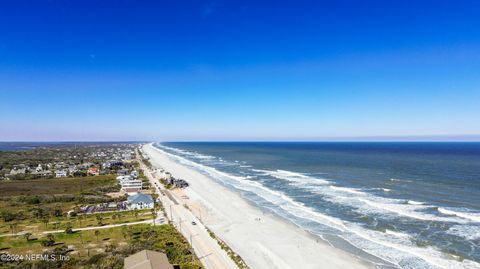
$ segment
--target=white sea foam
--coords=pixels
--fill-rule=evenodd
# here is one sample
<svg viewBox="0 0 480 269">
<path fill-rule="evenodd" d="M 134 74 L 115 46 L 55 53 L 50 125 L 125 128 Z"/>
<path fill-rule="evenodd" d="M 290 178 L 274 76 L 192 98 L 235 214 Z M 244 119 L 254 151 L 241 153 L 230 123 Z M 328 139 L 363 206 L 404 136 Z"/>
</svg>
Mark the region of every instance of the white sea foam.
<svg viewBox="0 0 480 269">
<path fill-rule="evenodd" d="M 455 260 L 448 257 L 442 252 L 432 247 L 420 248 L 412 241 L 410 236 L 392 236 L 392 231 L 383 233 L 376 231 L 364 229 L 357 225 L 348 226 L 355 236 L 343 236 L 347 241 L 369 253 L 397 265 L 402 268 L 443 268 L 447 269 L 454 268 L 480 268 L 480 264 L 476 262 L 466 259 L 462 261 Z"/>
<path fill-rule="evenodd" d="M 391 190 L 392 189 L 384 188 L 374 188 L 371 190 L 380 190 L 384 192 L 390 192 Z"/>
<path fill-rule="evenodd" d="M 410 180 L 402 179 L 390 178 L 390 181 L 395 182 L 413 182 Z"/>
<path fill-rule="evenodd" d="M 455 225 L 451 227 L 446 232 L 449 234 L 455 235 L 461 237 L 462 237 L 468 240 L 475 240 L 480 239 L 480 226 L 476 225 Z"/>
<path fill-rule="evenodd" d="M 380 203 L 362 198 L 358 198 L 358 200 L 364 203 L 381 211 L 386 211 L 394 213 L 397 215 L 399 215 L 415 219 L 423 220 L 428 221 L 440 221 L 446 219 L 441 219 L 433 215 L 423 213 L 415 211 L 420 207 L 408 206 L 404 205 L 406 204 L 392 203 Z"/>
<path fill-rule="evenodd" d="M 308 176 L 304 174 L 283 170 L 276 170 L 274 171 L 268 170 L 252 169 L 252 171 L 259 172 L 265 175 L 280 179 L 299 184 L 304 184 L 304 186 L 321 185 L 327 184 L 331 183 L 328 180 L 324 179 L 316 178 Z"/>
<path fill-rule="evenodd" d="M 404 237 L 402 238 L 410 237 L 409 235 L 404 233 L 398 232 L 393 231 L 386 229 L 385 233 L 391 235 L 398 237 Z"/>
<path fill-rule="evenodd" d="M 466 219 L 476 222 L 480 222 L 480 213 L 462 212 L 455 211 L 450 209 L 446 209 L 441 207 L 440 206 L 437 210 L 441 213 L 445 215 L 451 215 Z"/>
<path fill-rule="evenodd" d="M 353 194 L 362 195 L 366 195 L 366 193 L 362 192 L 352 188 L 341 187 L 335 186 L 330 186 L 330 188 L 338 191 L 345 192 Z"/>
<path fill-rule="evenodd" d="M 408 200 L 407 203 L 413 205 L 423 205 L 424 203 L 423 202 L 419 202 L 411 200 Z"/>
</svg>

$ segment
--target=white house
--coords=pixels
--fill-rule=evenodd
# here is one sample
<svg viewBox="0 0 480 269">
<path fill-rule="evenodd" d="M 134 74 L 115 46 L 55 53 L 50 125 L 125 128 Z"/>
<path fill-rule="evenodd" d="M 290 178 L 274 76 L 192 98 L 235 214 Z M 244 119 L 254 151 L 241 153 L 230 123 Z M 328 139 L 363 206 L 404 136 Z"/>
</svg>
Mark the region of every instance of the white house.
<svg viewBox="0 0 480 269">
<path fill-rule="evenodd" d="M 136 194 L 129 196 L 127 202 L 127 207 L 130 209 L 150 209 L 154 207 L 154 202 L 153 198 L 149 195 L 141 193 L 136 193 Z"/>
<path fill-rule="evenodd" d="M 38 164 L 37 169 L 36 167 L 36 172 L 40 172 L 43 171 L 43 168 L 41 164 Z"/>
<path fill-rule="evenodd" d="M 63 170 L 56 170 L 55 172 L 55 176 L 56 178 L 67 177 L 67 171 Z"/>
<path fill-rule="evenodd" d="M 123 191 L 128 192 L 136 192 L 142 190 L 143 186 L 143 182 L 140 180 L 134 179 L 133 177 L 129 176 L 118 176 L 117 179 L 122 188 Z"/>
</svg>

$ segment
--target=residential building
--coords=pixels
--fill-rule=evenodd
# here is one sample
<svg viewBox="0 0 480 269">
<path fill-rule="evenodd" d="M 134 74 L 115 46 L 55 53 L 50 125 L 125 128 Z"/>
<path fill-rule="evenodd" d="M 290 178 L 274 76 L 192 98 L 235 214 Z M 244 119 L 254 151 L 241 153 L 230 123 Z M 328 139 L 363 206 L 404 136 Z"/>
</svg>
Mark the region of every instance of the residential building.
<svg viewBox="0 0 480 269">
<path fill-rule="evenodd" d="M 120 182 L 121 186 L 122 186 L 122 190 L 128 193 L 129 192 L 137 192 L 143 189 L 143 183 L 141 180 L 133 179 L 129 178 L 131 179 L 124 180 Z"/>
<path fill-rule="evenodd" d="M 117 171 L 117 174 L 121 176 L 125 176 L 128 175 L 129 170 L 127 169 L 121 169 Z"/>
<path fill-rule="evenodd" d="M 32 172 L 32 174 L 31 172 L 32 178 L 36 179 L 37 178 L 49 178 L 53 176 L 51 171 L 47 170 L 42 170 L 44 171 Z"/>
<path fill-rule="evenodd" d="M 174 267 L 170 263 L 167 258 L 166 254 L 160 252 L 147 250 L 143 250 L 127 257 L 124 260 L 124 268 L 127 269 L 173 269 Z"/>
<path fill-rule="evenodd" d="M 89 168 L 87 172 L 89 175 L 96 176 L 100 174 L 100 170 L 96 167 L 93 167 Z"/>
<path fill-rule="evenodd" d="M 154 207 L 154 202 L 153 198 L 149 195 L 141 193 L 136 193 L 136 194 L 129 196 L 127 200 L 127 207 L 130 209 L 150 209 Z"/>
<path fill-rule="evenodd" d="M 55 176 L 56 178 L 67 177 L 67 175 L 68 175 L 66 170 L 56 170 L 55 172 Z"/>
<path fill-rule="evenodd" d="M 38 164 L 38 165 L 35 170 L 36 172 L 40 172 L 43 171 L 43 168 L 41 164 Z"/>
</svg>

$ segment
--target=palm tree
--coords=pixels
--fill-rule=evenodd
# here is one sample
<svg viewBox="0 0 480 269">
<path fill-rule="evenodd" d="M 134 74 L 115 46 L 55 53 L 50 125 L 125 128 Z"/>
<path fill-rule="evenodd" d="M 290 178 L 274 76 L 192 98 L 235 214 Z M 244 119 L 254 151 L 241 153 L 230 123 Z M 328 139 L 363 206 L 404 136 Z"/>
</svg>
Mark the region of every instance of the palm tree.
<svg viewBox="0 0 480 269">
<path fill-rule="evenodd" d="M 31 235 L 33 234 L 28 232 L 23 235 L 23 236 L 26 240 L 28 242 L 29 241 L 31 236 L 33 236 Z"/>
<path fill-rule="evenodd" d="M 74 226 L 69 222 L 67 223 L 66 224 L 65 233 L 69 234 L 73 233 L 72 227 Z"/>
<path fill-rule="evenodd" d="M 98 242 L 98 237 L 100 233 L 100 231 L 99 230 L 95 230 L 94 234 L 95 234 L 97 242 Z"/>
<path fill-rule="evenodd" d="M 83 215 L 78 215 L 77 218 L 78 223 L 79 221 L 80 228 L 82 225 Z"/>
<path fill-rule="evenodd" d="M 17 226 L 18 228 L 18 223 L 14 222 L 15 223 L 12 223 L 9 225 L 13 235 L 14 234 L 16 233 Z"/>
<path fill-rule="evenodd" d="M 46 229 L 49 222 L 49 218 L 48 217 L 44 217 L 42 220 L 43 224 L 44 222 L 45 228 Z"/>
<path fill-rule="evenodd" d="M 155 209 L 152 209 L 151 212 L 152 212 L 153 220 L 153 224 L 155 227 L 155 222 L 158 214 L 157 213 Z"/>
<path fill-rule="evenodd" d="M 102 220 L 103 222 L 103 217 L 99 214 L 97 214 L 96 217 L 97 222 L 99 226 L 102 226 L 103 224 Z"/>
<path fill-rule="evenodd" d="M 137 210 L 138 209 L 134 209 L 134 215 L 136 220 L 138 220 L 138 216 L 139 214 Z"/>
</svg>

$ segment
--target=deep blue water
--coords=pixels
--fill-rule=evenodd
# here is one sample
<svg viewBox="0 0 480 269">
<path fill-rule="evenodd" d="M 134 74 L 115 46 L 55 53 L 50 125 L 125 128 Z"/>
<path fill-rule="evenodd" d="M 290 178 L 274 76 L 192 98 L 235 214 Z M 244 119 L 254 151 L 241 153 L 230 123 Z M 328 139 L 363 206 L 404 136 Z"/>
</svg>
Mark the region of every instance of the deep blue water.
<svg viewBox="0 0 480 269">
<path fill-rule="evenodd" d="M 170 154 L 173 159 L 206 174 L 215 180 L 239 192 L 248 200 L 269 212 L 276 214 L 317 235 L 338 247 L 354 253 L 383 267 L 420 268 L 480 268 L 480 143 L 366 143 L 262 143 L 239 142 L 193 143 L 170 142 L 157 146 Z"/>
<path fill-rule="evenodd" d="M 33 149 L 38 146 L 38 144 L 26 142 L 0 142 L 0 151 L 15 151 L 28 150 Z"/>
</svg>

